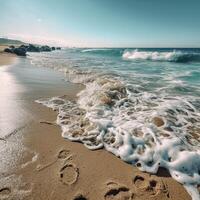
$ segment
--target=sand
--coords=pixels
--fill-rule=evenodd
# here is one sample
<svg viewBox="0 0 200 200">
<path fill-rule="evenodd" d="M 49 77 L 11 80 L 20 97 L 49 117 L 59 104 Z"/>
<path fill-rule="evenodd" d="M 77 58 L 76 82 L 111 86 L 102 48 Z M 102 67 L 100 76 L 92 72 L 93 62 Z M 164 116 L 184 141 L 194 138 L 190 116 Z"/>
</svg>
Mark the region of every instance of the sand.
<svg viewBox="0 0 200 200">
<path fill-rule="evenodd" d="M 5 65 L 9 65 L 14 63 L 15 61 L 16 63 L 17 58 L 18 57 L 14 54 L 4 52 L 4 49 L 10 47 L 7 45 L 1 45 L 0 43 L 0 66 Z"/>
<path fill-rule="evenodd" d="M 13 63 L 14 61 L 15 63 L 16 57 L 16 56 L 12 54 L 6 53 L 4 53 L 0 52 L 0 66 L 5 65 L 9 65 Z"/>
<path fill-rule="evenodd" d="M 0 199 L 9 199 L 16 200 L 20 199 L 35 200 L 105 200 L 129 200 L 134 199 L 139 200 L 170 200 L 190 200 L 190 197 L 182 186 L 171 178 L 165 170 L 160 170 L 157 175 L 151 175 L 140 172 L 137 168 L 125 163 L 110 153 L 103 150 L 93 151 L 89 150 L 79 143 L 71 142 L 61 137 L 60 127 L 55 124 L 56 112 L 55 112 L 33 101 L 41 97 L 48 97 L 66 94 L 68 98 L 75 101 L 77 92 L 81 90 L 84 86 L 67 83 L 63 80 L 63 75 L 48 69 L 32 67 L 28 65 L 27 59 L 20 59 L 17 64 L 10 66 L 3 67 L 0 72 L 0 82 L 2 77 L 10 77 L 4 87 L 15 88 L 15 93 L 11 90 L 7 90 L 0 94 L 0 104 L 7 104 L 4 109 L 4 113 L 0 117 L 0 130 L 4 130 L 0 141 L 1 145 L 0 152 L 3 158 L 0 167 Z M 7 111 L 8 115 L 4 115 Z"/>
</svg>

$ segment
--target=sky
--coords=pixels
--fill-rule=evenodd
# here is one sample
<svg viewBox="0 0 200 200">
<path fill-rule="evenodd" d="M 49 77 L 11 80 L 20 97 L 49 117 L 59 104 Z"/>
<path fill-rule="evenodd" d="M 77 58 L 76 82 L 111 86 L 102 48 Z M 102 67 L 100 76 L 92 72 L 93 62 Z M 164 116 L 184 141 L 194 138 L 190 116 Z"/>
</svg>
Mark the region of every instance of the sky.
<svg viewBox="0 0 200 200">
<path fill-rule="evenodd" d="M 0 0 L 0 37 L 6 37 L 14 39 L 19 39 L 28 42 L 33 43 L 75 47 L 200 47 L 200 0 Z"/>
</svg>

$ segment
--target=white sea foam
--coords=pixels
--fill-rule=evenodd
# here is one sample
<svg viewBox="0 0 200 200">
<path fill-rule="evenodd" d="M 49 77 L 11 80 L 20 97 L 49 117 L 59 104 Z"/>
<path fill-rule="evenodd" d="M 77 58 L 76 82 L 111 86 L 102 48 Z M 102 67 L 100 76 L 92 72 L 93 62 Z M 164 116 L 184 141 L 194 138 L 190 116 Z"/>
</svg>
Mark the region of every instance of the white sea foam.
<svg viewBox="0 0 200 200">
<path fill-rule="evenodd" d="M 197 187 L 200 183 L 200 138 L 193 133 L 198 132 L 200 125 L 200 113 L 198 109 L 200 106 L 200 99 L 187 97 L 171 96 L 164 93 L 158 94 L 141 91 L 133 85 L 128 85 L 112 75 L 96 74 L 89 71 L 83 71 L 77 68 L 67 68 L 63 69 L 69 80 L 76 83 L 81 83 L 85 84 L 86 88 L 78 94 L 78 102 L 72 102 L 60 97 L 55 97 L 36 101 L 55 110 L 58 112 L 57 123 L 61 126 L 63 137 L 73 141 L 80 141 L 88 148 L 93 150 L 103 148 L 119 157 L 130 164 L 135 165 L 141 170 L 151 173 L 157 173 L 160 166 L 166 168 L 174 179 L 183 184 L 194 200 L 198 200 L 200 197 Z"/>
<path fill-rule="evenodd" d="M 38 100 L 37 102 L 41 103 L 58 111 L 57 123 L 62 127 L 62 136 L 73 141 L 80 141 L 88 148 L 93 150 L 98 149 L 103 147 L 125 161 L 137 166 L 140 170 L 155 174 L 160 166 L 168 169 L 173 178 L 184 185 L 188 191 L 192 194 L 193 199 L 197 200 L 199 197 L 196 188 L 200 181 L 200 157 L 199 144 L 195 138 L 190 133 L 192 127 L 199 127 L 200 116 L 198 112 L 190 101 L 183 100 L 177 97 L 171 98 L 161 97 L 161 98 L 149 93 L 135 93 L 128 91 L 126 87 L 119 81 L 100 77 L 93 81 L 87 82 L 86 89 L 79 93 L 79 99 L 78 103 L 73 103 L 58 97 L 45 100 Z M 159 118 L 163 124 L 157 127 L 154 122 L 154 118 Z"/>
<path fill-rule="evenodd" d="M 179 62 L 183 62 L 196 61 L 200 61 L 200 54 L 196 53 L 189 53 L 178 51 L 170 51 L 166 52 L 150 51 L 140 51 L 136 49 L 135 50 L 127 51 L 129 50 L 124 51 L 123 56 L 122 54 L 123 59 L 132 60 L 144 60 L 161 61 Z"/>
</svg>

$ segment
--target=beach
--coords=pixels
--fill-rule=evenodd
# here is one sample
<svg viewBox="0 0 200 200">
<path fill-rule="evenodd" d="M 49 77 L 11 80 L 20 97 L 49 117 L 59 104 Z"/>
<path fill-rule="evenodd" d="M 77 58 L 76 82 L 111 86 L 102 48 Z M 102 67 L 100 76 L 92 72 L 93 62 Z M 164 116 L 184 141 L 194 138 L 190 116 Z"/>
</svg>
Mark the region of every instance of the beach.
<svg viewBox="0 0 200 200">
<path fill-rule="evenodd" d="M 0 165 L 0 199 L 29 199 L 36 200 L 40 199 L 59 200 L 63 199 L 70 200 L 81 200 L 85 199 L 90 200 L 104 199 L 129 200 L 133 199 L 140 200 L 148 199 L 163 200 L 167 199 L 176 200 L 190 200 L 191 196 L 186 191 L 183 186 L 170 177 L 166 169 L 160 169 L 156 175 L 142 172 L 135 167 L 123 161 L 104 149 L 99 149 L 95 151 L 90 150 L 80 143 L 71 141 L 61 137 L 61 129 L 56 123 L 57 112 L 53 110 L 35 102 L 38 99 L 60 96 L 64 99 L 76 102 L 78 93 L 85 88 L 85 85 L 66 82 L 64 74 L 49 68 L 31 66 L 29 58 L 15 58 L 10 60 L 10 56 L 1 54 L 0 81 L 4 84 L 0 86 L 1 90 L 0 105 L 1 112 L 0 125 L 1 135 L 0 137 L 2 161 Z"/>
<path fill-rule="evenodd" d="M 120 1 L 110 0 L 42 1 L 38 0 L 20 1 L 7 0 L 1 2 L 0 11 L 0 162 L 0 200 L 200 200 L 200 38 L 199 13 L 200 1 L 195 0 L 187 1 L 160 1 L 132 0 Z"/>
<path fill-rule="evenodd" d="M 16 58 L 17 57 L 11 54 L 5 53 L 2 51 L 9 46 L 1 45 L 0 46 L 0 66 L 5 65 L 12 64 Z"/>
</svg>

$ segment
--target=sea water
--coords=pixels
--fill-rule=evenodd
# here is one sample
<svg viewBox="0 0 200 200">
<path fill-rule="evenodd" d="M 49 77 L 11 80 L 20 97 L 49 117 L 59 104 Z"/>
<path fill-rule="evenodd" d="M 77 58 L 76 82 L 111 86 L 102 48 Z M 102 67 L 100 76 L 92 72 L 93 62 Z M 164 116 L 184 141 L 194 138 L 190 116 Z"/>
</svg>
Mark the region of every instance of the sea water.
<svg viewBox="0 0 200 200">
<path fill-rule="evenodd" d="M 62 136 L 70 140 L 82 142 L 86 147 L 92 150 L 103 148 L 117 156 L 126 162 L 138 167 L 141 171 L 145 171 L 151 173 L 156 173 L 160 167 L 167 169 L 173 178 L 184 186 L 194 200 L 200 199 L 198 188 L 200 184 L 200 49 L 112 49 L 110 48 L 94 49 L 73 48 L 49 53 L 30 53 L 30 58 L 33 65 L 50 67 L 63 72 L 67 81 L 85 84 L 85 89 L 78 94 L 78 102 L 72 102 L 60 97 L 55 97 L 47 99 L 40 99 L 36 101 L 58 111 L 57 123 L 62 127 Z"/>
</svg>

